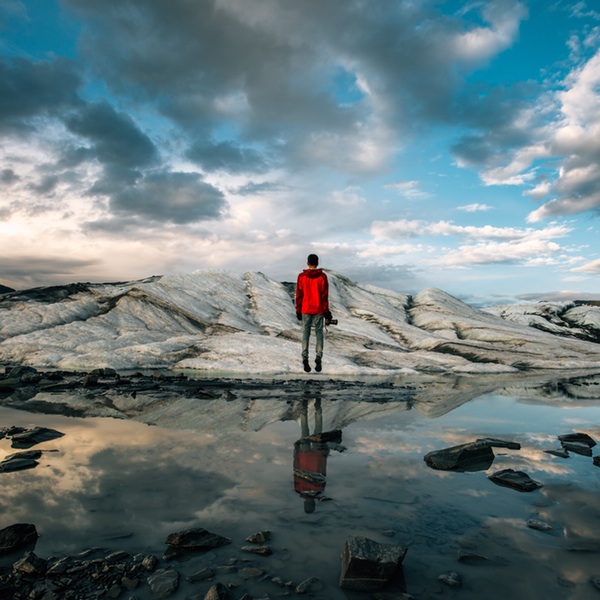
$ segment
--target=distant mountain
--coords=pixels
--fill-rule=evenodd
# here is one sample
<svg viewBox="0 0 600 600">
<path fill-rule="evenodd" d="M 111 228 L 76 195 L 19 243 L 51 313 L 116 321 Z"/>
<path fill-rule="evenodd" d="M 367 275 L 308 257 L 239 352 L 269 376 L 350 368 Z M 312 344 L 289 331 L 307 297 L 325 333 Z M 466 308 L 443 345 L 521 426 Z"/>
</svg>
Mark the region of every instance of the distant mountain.
<svg viewBox="0 0 600 600">
<path fill-rule="evenodd" d="M 0 363 L 87 370 L 96 367 L 112 367 L 118 370 L 161 368 L 191 369 L 215 372 L 269 374 L 301 374 L 300 331 L 293 305 L 293 285 L 277 282 L 260 273 L 237 274 L 225 271 L 207 270 L 188 275 L 154 277 L 140 281 L 103 284 L 81 283 L 22 291 L 0 297 Z M 476 309 L 438 289 L 426 289 L 413 296 L 357 283 L 329 271 L 331 309 L 340 324 L 328 328 L 326 336 L 323 374 L 311 376 L 413 373 L 506 373 L 537 369 L 600 369 L 600 307 L 570 303 L 543 303 Z"/>
<path fill-rule="evenodd" d="M 4 293 L 14 292 L 15 290 L 9 287 L 0 284 L 0 294 L 6 294 Z"/>
</svg>

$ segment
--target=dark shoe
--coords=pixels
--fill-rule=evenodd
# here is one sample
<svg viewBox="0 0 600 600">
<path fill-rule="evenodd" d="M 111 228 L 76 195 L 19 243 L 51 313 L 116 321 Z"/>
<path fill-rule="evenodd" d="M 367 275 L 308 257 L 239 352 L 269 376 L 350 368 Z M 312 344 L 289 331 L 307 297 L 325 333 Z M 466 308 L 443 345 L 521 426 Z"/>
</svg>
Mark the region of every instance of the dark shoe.
<svg viewBox="0 0 600 600">
<path fill-rule="evenodd" d="M 317 372 L 321 372 L 322 368 L 321 358 L 316 358 L 315 363 L 315 369 Z"/>
<path fill-rule="evenodd" d="M 311 370 L 308 359 L 303 359 L 303 363 L 304 371 L 306 372 L 310 372 Z"/>
</svg>

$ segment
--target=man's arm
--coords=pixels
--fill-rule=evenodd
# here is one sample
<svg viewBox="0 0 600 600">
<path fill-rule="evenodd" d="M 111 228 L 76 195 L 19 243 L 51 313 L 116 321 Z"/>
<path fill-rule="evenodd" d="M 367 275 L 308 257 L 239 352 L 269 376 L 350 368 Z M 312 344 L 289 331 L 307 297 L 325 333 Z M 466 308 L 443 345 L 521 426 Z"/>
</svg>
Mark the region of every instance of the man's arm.
<svg viewBox="0 0 600 600">
<path fill-rule="evenodd" d="M 302 275 L 299 275 L 297 279 L 295 301 L 296 314 L 299 319 L 301 319 L 301 313 L 302 301 L 304 292 L 302 282 Z"/>
</svg>

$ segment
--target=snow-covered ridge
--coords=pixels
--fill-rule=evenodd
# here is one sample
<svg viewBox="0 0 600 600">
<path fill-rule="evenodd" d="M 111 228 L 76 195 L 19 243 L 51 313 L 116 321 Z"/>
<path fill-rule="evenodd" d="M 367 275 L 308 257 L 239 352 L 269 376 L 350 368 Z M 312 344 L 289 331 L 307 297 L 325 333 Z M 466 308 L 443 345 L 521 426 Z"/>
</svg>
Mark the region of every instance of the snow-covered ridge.
<svg viewBox="0 0 600 600">
<path fill-rule="evenodd" d="M 193 274 L 156 277 L 134 282 L 107 284 L 75 284 L 0 295 L 0 363 L 87 370 L 96 367 L 111 367 L 119 370 L 157 368 L 193 369 L 207 371 L 278 374 L 300 372 L 300 328 L 292 303 L 293 286 L 272 280 L 260 273 L 237 273 L 206 269 Z M 481 310 L 468 305 L 438 289 L 427 289 L 414 296 L 358 284 L 329 271 L 331 309 L 340 324 L 330 327 L 326 335 L 323 375 L 412 373 L 417 372 L 498 373 L 529 369 L 600 369 L 600 307 L 550 304 L 530 304 Z"/>
</svg>

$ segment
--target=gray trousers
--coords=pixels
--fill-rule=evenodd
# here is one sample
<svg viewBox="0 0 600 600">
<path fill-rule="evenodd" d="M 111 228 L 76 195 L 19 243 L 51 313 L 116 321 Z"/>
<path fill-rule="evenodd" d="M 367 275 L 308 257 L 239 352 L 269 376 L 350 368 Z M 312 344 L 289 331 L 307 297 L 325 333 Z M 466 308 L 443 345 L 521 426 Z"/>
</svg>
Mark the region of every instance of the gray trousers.
<svg viewBox="0 0 600 600">
<path fill-rule="evenodd" d="M 316 346 L 315 348 L 316 358 L 321 358 L 323 354 L 323 326 L 324 318 L 322 314 L 313 315 L 307 314 L 302 314 L 302 359 L 309 359 L 309 344 L 312 326 L 314 326 L 316 339 Z"/>
</svg>

